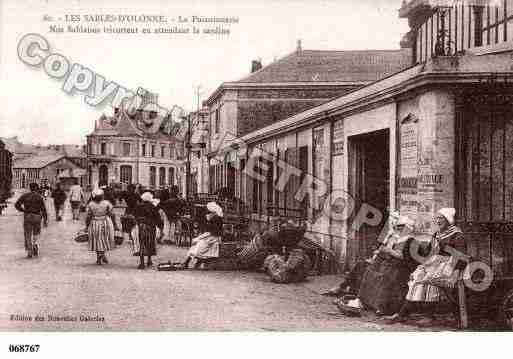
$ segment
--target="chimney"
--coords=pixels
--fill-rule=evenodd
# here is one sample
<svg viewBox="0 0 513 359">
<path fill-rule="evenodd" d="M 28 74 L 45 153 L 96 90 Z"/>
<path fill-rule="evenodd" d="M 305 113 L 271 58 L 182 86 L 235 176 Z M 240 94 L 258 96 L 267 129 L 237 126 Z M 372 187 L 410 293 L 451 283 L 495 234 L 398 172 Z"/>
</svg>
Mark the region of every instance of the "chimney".
<svg viewBox="0 0 513 359">
<path fill-rule="evenodd" d="M 297 48 L 296 50 L 299 54 L 302 50 L 302 42 L 300 38 L 298 41 L 297 39 Z"/>
<path fill-rule="evenodd" d="M 262 68 L 262 64 L 260 59 L 256 60 L 253 60 L 252 63 L 251 69 L 251 73 L 253 73 L 261 69 Z"/>
</svg>

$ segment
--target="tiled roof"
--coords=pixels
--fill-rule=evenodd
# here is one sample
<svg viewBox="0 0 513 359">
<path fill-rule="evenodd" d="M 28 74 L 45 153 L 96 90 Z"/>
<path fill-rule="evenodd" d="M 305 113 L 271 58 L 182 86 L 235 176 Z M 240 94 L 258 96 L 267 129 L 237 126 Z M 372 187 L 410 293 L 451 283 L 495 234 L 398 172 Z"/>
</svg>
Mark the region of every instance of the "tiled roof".
<svg viewBox="0 0 513 359">
<path fill-rule="evenodd" d="M 268 65 L 246 77 L 235 83 L 274 83 L 297 82 L 372 82 L 400 71 L 411 65 L 411 49 L 402 49 L 400 50 L 377 50 L 343 51 L 303 50 L 297 51 L 283 58 Z"/>
<path fill-rule="evenodd" d="M 65 156 L 70 157 L 86 157 L 86 155 L 84 152 L 82 147 L 81 146 L 69 145 L 63 145 L 63 147 L 62 151 Z"/>
<path fill-rule="evenodd" d="M 55 155 L 37 155 L 33 156 L 23 159 L 14 162 L 13 168 L 27 168 L 38 169 L 43 168 L 50 164 L 59 160 L 65 156 L 61 154 Z"/>
<path fill-rule="evenodd" d="M 127 137 L 134 136 L 139 136 L 140 132 L 136 129 L 129 119 L 123 114 L 117 116 L 107 116 L 103 115 L 96 121 L 95 128 L 92 135 L 119 136 Z"/>
</svg>

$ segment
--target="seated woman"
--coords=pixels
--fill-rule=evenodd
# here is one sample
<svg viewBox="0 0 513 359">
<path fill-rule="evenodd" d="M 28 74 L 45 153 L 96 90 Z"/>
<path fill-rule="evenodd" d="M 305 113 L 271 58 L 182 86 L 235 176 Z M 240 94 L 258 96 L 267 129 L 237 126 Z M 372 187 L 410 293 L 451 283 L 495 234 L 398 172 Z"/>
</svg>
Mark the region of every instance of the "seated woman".
<svg viewBox="0 0 513 359">
<path fill-rule="evenodd" d="M 321 295 L 338 297 L 347 294 L 356 294 L 359 292 L 361 283 L 364 275 L 368 267 L 377 257 L 380 250 L 379 249 L 374 252 L 374 257 L 358 261 L 348 274 L 346 275 L 344 279 L 339 285 L 328 290 L 322 293 Z M 396 229 L 400 216 L 399 212 L 393 210 L 390 214 L 388 219 L 390 231 L 388 232 L 383 244 L 383 246 L 391 236 L 395 236 L 397 231 Z M 404 228 L 401 224 L 401 229 Z"/>
<path fill-rule="evenodd" d="M 357 299 L 348 304 L 350 307 L 360 309 L 364 307 L 372 309 L 379 315 L 393 313 L 399 309 L 404 301 L 404 297 L 408 289 L 407 283 L 410 275 L 417 265 L 417 264 L 410 255 L 410 248 L 414 239 L 409 235 L 413 222 L 406 217 L 400 216 L 393 225 L 392 229 L 387 235 L 383 244 L 369 263 L 363 275 L 360 286 L 357 293 Z M 347 304 L 341 301 L 335 303 L 342 308 Z"/>
<path fill-rule="evenodd" d="M 206 216 L 207 222 L 206 226 L 207 232 L 193 239 L 194 245 L 190 248 L 186 259 L 179 267 L 183 269 L 188 268 L 189 264 L 192 259 L 196 259 L 195 268 L 199 267 L 200 264 L 214 258 L 219 258 L 219 251 L 223 229 L 223 210 L 216 202 L 210 202 L 206 205 L 209 212 Z"/>
<path fill-rule="evenodd" d="M 460 257 L 455 254 L 454 250 L 463 253 L 465 249 L 464 237 L 462 231 L 455 224 L 455 216 L 456 210 L 453 208 L 442 208 L 436 215 L 435 220 L 439 228 L 430 241 L 428 250 L 431 254 L 424 263 L 418 266 L 411 276 L 408 286 L 409 288 L 406 296 L 406 300 L 400 310 L 395 314 L 386 319 L 390 322 L 400 322 L 406 320 L 413 311 L 418 303 L 436 303 L 442 300 L 443 296 L 440 288 L 429 284 L 429 280 L 437 278 L 455 278 L 460 268 Z"/>
</svg>

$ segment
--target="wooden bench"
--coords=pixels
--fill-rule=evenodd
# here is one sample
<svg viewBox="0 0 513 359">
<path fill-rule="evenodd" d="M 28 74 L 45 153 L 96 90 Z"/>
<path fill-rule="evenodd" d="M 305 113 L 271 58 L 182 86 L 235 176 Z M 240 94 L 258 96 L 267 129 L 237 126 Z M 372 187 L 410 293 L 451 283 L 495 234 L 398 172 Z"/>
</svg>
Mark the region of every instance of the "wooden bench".
<svg viewBox="0 0 513 359">
<path fill-rule="evenodd" d="M 427 281 L 425 282 L 440 289 L 452 305 L 456 306 L 459 318 L 458 319 L 460 329 L 467 329 L 469 325 L 468 307 L 466 297 L 466 288 L 464 276 L 465 270 L 470 262 L 470 257 L 465 259 L 466 264 L 464 268 L 460 269 L 453 288 L 448 286 L 449 285 L 445 285 L 441 282 L 431 281 Z"/>
</svg>

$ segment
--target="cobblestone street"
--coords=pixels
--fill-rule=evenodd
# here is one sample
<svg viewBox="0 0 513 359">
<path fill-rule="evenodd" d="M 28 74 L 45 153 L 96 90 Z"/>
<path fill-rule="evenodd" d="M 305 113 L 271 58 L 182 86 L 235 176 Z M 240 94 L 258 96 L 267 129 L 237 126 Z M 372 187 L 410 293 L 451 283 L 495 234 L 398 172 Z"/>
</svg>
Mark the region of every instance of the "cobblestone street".
<svg viewBox="0 0 513 359">
<path fill-rule="evenodd" d="M 86 243 L 76 243 L 73 239 L 75 233 L 84 226 L 83 221 L 73 222 L 70 217 L 69 204 L 66 204 L 64 222 L 55 222 L 51 200 L 47 200 L 50 219 L 48 228 L 43 229 L 40 245 L 41 257 L 31 260 L 27 259 L 23 246 L 22 217 L 11 205 L 0 218 L 0 249 L 3 259 L 0 263 L 0 330 L 60 330 L 65 331 L 100 330 L 257 330 L 261 331 L 294 330 L 318 331 L 323 330 L 420 330 L 416 328 L 397 325 L 391 326 L 367 319 L 341 317 L 329 299 L 318 294 L 321 290 L 336 283 L 339 279 L 335 277 L 312 278 L 306 283 L 295 285 L 279 285 L 271 283 L 263 273 L 189 271 L 181 272 L 159 272 L 154 269 L 137 270 L 137 258 L 131 256 L 128 242 L 108 254 L 111 263 L 100 267 L 95 264 L 95 254 L 88 252 Z M 154 262 L 182 259 L 185 250 L 173 246 L 160 246 Z M 77 321 L 48 321 L 50 316 L 77 318 Z M 79 321 L 81 316 L 93 318 L 103 317 L 104 321 Z M 12 320 L 11 315 L 30 316 L 33 320 Z M 36 314 L 46 319 L 40 322 L 35 321 Z"/>
</svg>

